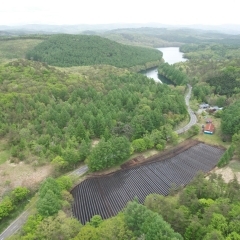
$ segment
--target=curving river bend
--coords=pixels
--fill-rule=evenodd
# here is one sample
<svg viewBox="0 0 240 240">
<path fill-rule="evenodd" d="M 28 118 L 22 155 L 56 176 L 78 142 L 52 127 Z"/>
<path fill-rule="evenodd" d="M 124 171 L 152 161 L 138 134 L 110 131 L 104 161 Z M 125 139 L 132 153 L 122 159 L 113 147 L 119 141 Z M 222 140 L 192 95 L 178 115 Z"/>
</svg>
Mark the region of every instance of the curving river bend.
<svg viewBox="0 0 240 240">
<path fill-rule="evenodd" d="M 163 57 L 164 61 L 170 64 L 174 64 L 174 63 L 186 61 L 188 59 L 183 58 L 183 53 L 179 51 L 179 47 L 167 47 L 163 48 L 156 48 L 163 53 Z M 158 73 L 157 67 L 156 67 L 145 70 L 145 71 L 141 72 L 145 75 L 150 78 L 152 78 L 156 81 L 158 82 L 162 82 L 160 77 L 160 79 L 159 80 Z M 162 79 L 163 81 L 166 79 Z"/>
</svg>

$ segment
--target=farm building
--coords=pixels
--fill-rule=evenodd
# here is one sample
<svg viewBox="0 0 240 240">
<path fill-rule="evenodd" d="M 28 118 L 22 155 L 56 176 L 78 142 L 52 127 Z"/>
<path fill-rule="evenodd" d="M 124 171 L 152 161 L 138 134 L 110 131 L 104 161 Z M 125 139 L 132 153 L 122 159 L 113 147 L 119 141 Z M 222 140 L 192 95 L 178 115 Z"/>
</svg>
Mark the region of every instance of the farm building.
<svg viewBox="0 0 240 240">
<path fill-rule="evenodd" d="M 204 109 L 209 108 L 209 104 L 203 103 L 198 106 L 202 109 Z"/>
<path fill-rule="evenodd" d="M 213 134 L 215 129 L 215 128 L 212 122 L 208 123 L 207 123 L 204 128 L 204 133 L 207 134 Z"/>
</svg>

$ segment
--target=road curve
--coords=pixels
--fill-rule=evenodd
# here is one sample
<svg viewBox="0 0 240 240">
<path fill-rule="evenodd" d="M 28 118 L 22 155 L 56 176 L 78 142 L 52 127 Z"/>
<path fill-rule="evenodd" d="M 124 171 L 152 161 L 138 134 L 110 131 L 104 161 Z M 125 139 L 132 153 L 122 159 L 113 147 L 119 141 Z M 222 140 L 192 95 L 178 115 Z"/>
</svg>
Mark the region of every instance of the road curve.
<svg viewBox="0 0 240 240">
<path fill-rule="evenodd" d="M 191 85 L 188 84 L 188 92 L 185 97 L 185 101 L 187 108 L 190 118 L 190 119 L 189 123 L 185 126 L 175 131 L 178 134 L 180 134 L 184 132 L 189 130 L 191 127 L 197 123 L 197 118 L 195 114 L 192 110 L 189 105 L 189 100 L 191 96 L 191 93 L 192 89 Z"/>
<path fill-rule="evenodd" d="M 10 224 L 8 228 L 3 231 L 0 235 L 0 240 L 3 240 L 11 236 L 19 230 L 23 225 L 26 221 L 30 213 L 31 207 L 30 208 L 26 210 L 15 220 Z M 179 129 L 175 131 L 178 134 L 180 134 L 190 129 L 190 127 L 191 127 L 197 123 L 197 118 L 196 116 L 189 106 L 189 101 L 191 94 L 192 88 L 189 84 L 188 86 L 188 92 L 185 97 L 185 100 L 189 115 L 190 115 L 190 120 L 188 124 L 182 128 Z M 70 173 L 69 175 L 76 175 L 80 176 L 84 174 L 88 171 L 88 166 L 86 165 L 84 165 Z"/>
</svg>

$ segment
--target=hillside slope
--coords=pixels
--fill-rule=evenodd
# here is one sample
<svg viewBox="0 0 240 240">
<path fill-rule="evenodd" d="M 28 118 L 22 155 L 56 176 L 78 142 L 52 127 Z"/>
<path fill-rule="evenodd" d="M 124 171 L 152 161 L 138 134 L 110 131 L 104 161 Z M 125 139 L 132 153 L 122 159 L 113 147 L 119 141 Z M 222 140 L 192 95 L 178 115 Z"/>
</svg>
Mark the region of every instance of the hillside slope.
<svg viewBox="0 0 240 240">
<path fill-rule="evenodd" d="M 69 35 L 61 34 L 59 35 L 54 35 L 27 52 L 27 59 L 44 62 L 54 66 L 64 67 L 77 66 L 82 66 L 102 64 L 112 65 L 118 67 L 130 67 L 138 65 L 143 65 L 149 62 L 158 61 L 162 59 L 162 53 L 159 51 L 154 49 L 124 45 L 98 36 L 80 35 Z"/>
</svg>

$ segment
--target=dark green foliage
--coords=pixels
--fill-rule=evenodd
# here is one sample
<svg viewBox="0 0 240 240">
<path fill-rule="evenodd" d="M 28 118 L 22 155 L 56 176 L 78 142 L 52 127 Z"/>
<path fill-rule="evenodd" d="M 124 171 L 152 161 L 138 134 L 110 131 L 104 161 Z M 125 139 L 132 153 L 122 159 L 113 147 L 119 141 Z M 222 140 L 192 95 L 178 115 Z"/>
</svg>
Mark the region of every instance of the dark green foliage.
<svg viewBox="0 0 240 240">
<path fill-rule="evenodd" d="M 42 216 L 47 217 L 55 214 L 60 210 L 61 206 L 61 190 L 58 184 L 54 179 L 49 177 L 50 178 L 47 178 L 41 186 L 39 192 L 39 198 L 37 203 L 37 207 L 38 213 Z"/>
<path fill-rule="evenodd" d="M 181 233 L 184 237 L 184 239 L 192 240 L 213 239 L 232 239 L 229 237 L 239 234 L 240 221 L 239 216 L 240 211 L 239 204 L 240 195 L 238 191 L 240 190 L 240 185 L 237 181 L 236 178 L 228 183 L 225 183 L 220 175 L 213 174 L 209 175 L 209 179 L 206 179 L 203 173 L 199 173 L 193 181 L 175 196 L 171 196 L 165 197 L 160 195 L 154 194 L 148 196 L 145 201 L 146 207 L 159 214 L 162 215 L 163 219 L 168 222 L 175 231 Z"/>
<path fill-rule="evenodd" d="M 153 212 L 142 205 L 136 202 L 129 202 L 123 212 L 118 213 L 118 215 L 110 219 L 102 221 L 100 216 L 94 216 L 91 221 L 81 228 L 79 234 L 73 239 L 78 240 L 90 239 L 97 240 L 108 240 L 112 239 L 127 240 L 125 239 L 133 240 L 142 239 L 151 240 L 155 240 L 161 239 L 165 240 L 169 239 L 183 239 L 181 235 L 173 231 L 169 224 L 163 220 L 161 216 Z"/>
<path fill-rule="evenodd" d="M 227 165 L 232 158 L 234 153 L 235 147 L 232 143 L 230 146 L 224 153 L 221 157 L 217 165 L 219 166 L 217 167 L 222 167 Z"/>
<path fill-rule="evenodd" d="M 158 68 L 158 72 L 161 76 L 162 75 L 168 79 L 176 85 L 182 85 L 187 83 L 188 81 L 187 75 L 181 71 L 175 68 L 174 66 L 167 63 L 162 63 Z"/>
<path fill-rule="evenodd" d="M 207 102 L 207 98 L 212 91 L 211 92 L 211 87 L 209 85 L 205 84 L 200 84 L 193 87 L 193 94 L 197 99 L 200 102 Z"/>
<path fill-rule="evenodd" d="M 230 41 L 225 43 L 225 44 L 212 43 L 192 44 L 186 44 L 180 47 L 180 50 L 185 53 L 184 56 L 189 59 L 191 60 L 195 60 L 199 59 L 204 60 L 212 59 L 213 60 L 217 60 L 234 59 L 239 58 L 239 41 L 236 40 L 236 44 L 230 42 Z"/>
<path fill-rule="evenodd" d="M 214 92 L 215 94 L 224 95 L 230 96 L 236 92 L 240 89 L 240 80 L 239 82 L 240 74 L 240 68 L 229 67 L 228 69 L 218 75 L 211 78 L 207 79 L 207 83 L 211 84 L 210 85 L 215 87 Z"/>
<path fill-rule="evenodd" d="M 111 138 L 107 141 L 104 140 L 106 139 L 101 139 L 97 146 L 94 147 L 91 153 L 88 158 L 88 165 L 91 171 L 96 171 L 110 167 L 120 163 L 125 160 L 130 156 L 130 144 L 129 140 L 125 137 L 114 137 L 116 138 Z"/>
<path fill-rule="evenodd" d="M 51 65 L 63 67 L 78 66 L 85 66 L 103 64 L 112 65 L 118 67 L 131 67 L 137 65 L 143 65 L 148 62 L 161 60 L 162 54 L 158 50 L 147 48 L 124 45 L 117 43 L 102 37 L 90 35 L 62 35 L 53 35 L 46 40 L 35 47 L 26 54 L 27 59 L 31 59 L 37 61 L 45 62 Z"/>
<path fill-rule="evenodd" d="M 194 136 L 198 134 L 200 129 L 198 125 L 195 125 L 191 127 L 188 132 L 189 132 L 190 136 Z"/>
<path fill-rule="evenodd" d="M 240 131 L 240 101 L 237 101 L 231 105 L 223 110 L 223 112 L 221 116 L 221 127 L 224 134 L 233 135 L 239 131 Z"/>
<path fill-rule="evenodd" d="M 126 208 L 124 210 L 125 219 L 127 227 L 133 232 L 136 237 L 145 236 L 145 240 L 170 239 L 182 239 L 181 235 L 177 233 L 174 232 L 168 223 L 163 220 L 161 216 L 155 213 L 148 209 L 144 206 L 134 201 L 127 204 Z"/>
</svg>

